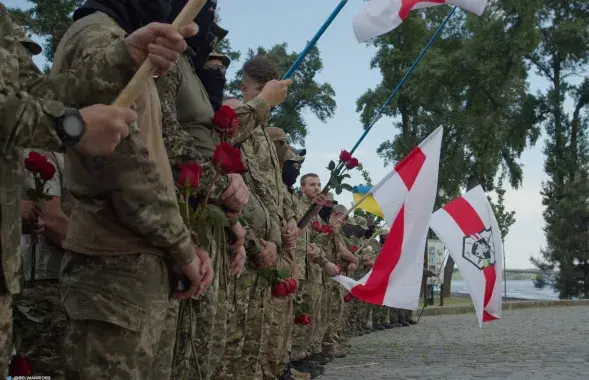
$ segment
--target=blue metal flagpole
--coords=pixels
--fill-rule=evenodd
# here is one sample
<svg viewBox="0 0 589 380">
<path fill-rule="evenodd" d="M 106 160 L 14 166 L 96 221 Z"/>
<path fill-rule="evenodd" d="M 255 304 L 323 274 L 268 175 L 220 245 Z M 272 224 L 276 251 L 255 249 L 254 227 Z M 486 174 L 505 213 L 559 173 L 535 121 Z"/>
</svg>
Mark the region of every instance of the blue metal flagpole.
<svg viewBox="0 0 589 380">
<path fill-rule="evenodd" d="M 432 45 L 457 9 L 455 5 L 450 12 L 445 18 L 428 42 L 411 65 L 409 69 L 399 82 L 389 97 L 381 107 L 375 116 L 368 125 L 350 152 L 353 154 L 382 115 L 384 111 L 391 103 L 414 70 L 417 65 Z M 305 226 L 310 220 L 315 210 L 316 206 L 311 206 L 307 211 L 303 217 L 298 223 L 298 227 L 301 228 Z M 345 163 L 339 162 L 335 169 L 336 173 L 340 171 Z M 329 182 L 322 190 L 322 194 L 326 194 L 329 190 Z M 316 34 L 317 40 L 320 36 L 320 33 L 318 32 L 319 37 Z M 310 50 L 310 47 L 304 51 Z"/>
<path fill-rule="evenodd" d="M 375 116 L 369 124 L 350 152 L 353 154 L 370 131 L 396 96 L 401 88 L 405 83 L 414 70 L 417 65 L 430 48 L 449 20 L 458 8 L 454 6 L 451 11 L 442 22 L 428 42 L 414 61 L 409 69 L 397 85 L 390 96 L 381 107 Z"/>
<path fill-rule="evenodd" d="M 346 4 L 347 4 L 348 0 L 341 0 L 340 2 L 314 36 L 309 42 L 303 51 L 299 55 L 295 61 L 281 79 L 284 80 L 290 78 L 293 74 L 298 68 L 306 57 L 310 51 L 316 44 L 321 37 L 330 25 Z"/>
</svg>

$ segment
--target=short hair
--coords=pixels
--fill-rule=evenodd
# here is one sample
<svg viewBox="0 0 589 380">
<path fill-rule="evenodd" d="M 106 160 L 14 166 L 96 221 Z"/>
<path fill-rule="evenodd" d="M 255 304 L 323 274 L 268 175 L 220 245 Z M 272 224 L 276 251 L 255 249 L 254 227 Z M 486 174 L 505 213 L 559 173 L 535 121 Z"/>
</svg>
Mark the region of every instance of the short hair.
<svg viewBox="0 0 589 380">
<path fill-rule="evenodd" d="M 307 173 L 301 177 L 300 182 L 301 186 L 304 186 L 306 178 L 318 178 L 320 177 L 316 174 L 314 173 Z"/>
<path fill-rule="evenodd" d="M 252 80 L 260 84 L 265 84 L 272 80 L 276 80 L 280 78 L 279 72 L 276 66 L 267 56 L 261 55 L 257 55 L 252 58 L 245 63 L 243 67 L 243 76 Z"/>
</svg>

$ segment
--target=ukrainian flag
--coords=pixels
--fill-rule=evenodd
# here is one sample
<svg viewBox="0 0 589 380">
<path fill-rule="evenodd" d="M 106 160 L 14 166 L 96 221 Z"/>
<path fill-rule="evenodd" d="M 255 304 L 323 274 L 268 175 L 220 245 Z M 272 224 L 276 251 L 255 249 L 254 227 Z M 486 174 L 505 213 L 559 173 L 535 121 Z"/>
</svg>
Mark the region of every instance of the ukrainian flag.
<svg viewBox="0 0 589 380">
<path fill-rule="evenodd" d="M 378 204 L 374 198 L 373 195 L 369 195 L 357 208 L 361 209 L 367 212 L 379 217 L 384 218 L 384 215 Z M 354 187 L 352 192 L 354 200 L 354 202 L 358 202 L 371 190 L 371 186 L 365 186 L 362 185 Z"/>
</svg>

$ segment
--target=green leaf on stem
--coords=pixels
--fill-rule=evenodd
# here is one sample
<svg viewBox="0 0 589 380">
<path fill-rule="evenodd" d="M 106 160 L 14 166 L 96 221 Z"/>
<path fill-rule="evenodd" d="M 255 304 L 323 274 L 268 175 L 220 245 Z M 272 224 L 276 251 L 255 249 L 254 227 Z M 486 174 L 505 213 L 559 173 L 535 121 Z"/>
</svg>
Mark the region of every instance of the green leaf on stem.
<svg viewBox="0 0 589 380">
<path fill-rule="evenodd" d="M 333 161 L 330 161 L 327 168 L 329 171 L 333 171 L 336 167 L 336 163 L 332 160 Z"/>
<path fill-rule="evenodd" d="M 348 184 L 342 183 L 341 186 L 344 190 L 351 192 L 353 192 L 353 188 L 352 186 Z"/>
</svg>

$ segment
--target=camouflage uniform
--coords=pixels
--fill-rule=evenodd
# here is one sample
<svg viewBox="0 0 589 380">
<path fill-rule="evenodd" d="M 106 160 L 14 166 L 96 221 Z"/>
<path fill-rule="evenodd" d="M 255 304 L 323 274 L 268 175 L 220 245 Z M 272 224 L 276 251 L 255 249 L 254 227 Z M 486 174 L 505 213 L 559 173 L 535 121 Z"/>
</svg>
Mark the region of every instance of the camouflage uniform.
<svg viewBox="0 0 589 380">
<path fill-rule="evenodd" d="M 28 147 L 59 152 L 62 145 L 54 130 L 56 118 L 62 116 L 64 112 L 63 104 L 53 100 L 55 94 L 68 99 L 74 96 L 78 87 L 74 85 L 79 78 L 88 77 L 90 73 L 83 68 L 50 80 L 42 75 L 21 43 L 21 36 L 15 34 L 14 26 L 4 5 L 0 2 L 0 63 L 0 121 L 2 119 L 0 137 L 0 252 L 1 256 L 0 287 L 0 376 L 7 374 L 9 359 L 13 352 L 12 337 L 12 296 L 21 292 L 22 282 L 22 258 L 20 253 L 21 223 L 19 202 L 21 198 L 24 171 L 22 153 L 19 148 Z"/>
<path fill-rule="evenodd" d="M 202 246 L 209 254 L 215 273 L 215 278 L 212 284 L 199 299 L 189 299 L 180 303 L 177 337 L 172 374 L 173 379 L 187 379 L 208 380 L 216 370 L 224 353 L 230 307 L 228 298 L 230 260 L 224 239 L 215 242 L 213 228 L 207 230 L 208 246 Z M 209 168 L 201 177 L 200 189 L 206 190 L 211 180 L 215 180 L 219 187 L 226 188 L 229 182 L 228 177 L 215 171 L 203 154 L 211 155 L 214 150 L 217 140 L 212 120 L 214 113 L 206 92 L 198 78 L 194 73 L 187 58 L 183 55 L 171 71 L 166 76 L 158 78 L 157 83 L 162 105 L 163 129 L 164 142 L 173 168 L 180 162 L 196 161 L 201 167 Z"/>
<path fill-rule="evenodd" d="M 335 357 L 342 338 L 343 321 L 344 301 L 343 299 L 345 294 L 344 289 L 341 285 L 326 276 L 328 279 L 326 286 L 326 291 L 330 291 L 331 295 L 329 317 L 327 329 L 322 342 L 322 349 L 328 357 Z M 332 254 L 329 258 L 333 262 L 341 265 L 343 263 L 339 255 L 339 244 L 338 240 L 342 238 L 339 232 L 337 232 L 330 243 Z"/>
<path fill-rule="evenodd" d="M 61 262 L 63 255 L 63 249 L 55 244 L 44 235 L 36 245 L 35 266 L 35 277 L 25 287 L 16 304 L 25 309 L 28 315 L 36 319 L 35 321 L 21 314 L 22 318 L 18 318 L 21 341 L 20 352 L 27 353 L 30 359 L 33 373 L 40 373 L 50 376 L 62 375 L 65 362 L 63 354 L 63 342 L 67 326 L 67 318 L 59 297 L 59 274 Z M 59 154 L 40 151 L 56 168 L 56 173 L 53 179 L 49 180 L 45 186 L 46 195 L 60 198 L 60 207 L 65 215 L 69 215 L 74 201 L 68 192 L 65 183 L 63 156 Z M 30 189 L 35 187 L 33 176 L 29 175 L 26 179 L 26 188 Z M 32 248 L 24 253 L 24 261 L 32 261 Z"/>
<path fill-rule="evenodd" d="M 66 163 L 69 190 L 78 200 L 71 214 L 60 280 L 63 301 L 70 323 L 64 344 L 67 361 L 65 370 L 66 378 L 165 379 L 170 378 L 178 314 L 178 304 L 170 295 L 176 284 L 171 278 L 172 263 L 183 266 L 195 259 L 195 251 L 190 234 L 181 218 L 176 200 L 172 176 L 162 138 L 160 104 L 154 80 L 150 78 L 136 100 L 140 131 L 130 131 L 130 135 L 120 143 L 113 155 L 99 158 L 88 158 L 73 152 L 67 152 Z M 92 74 L 81 78 L 97 87 L 92 91 L 79 91 L 72 103 L 78 106 L 99 102 L 107 104 L 112 102 L 135 71 L 136 66 L 129 56 L 123 40 L 126 33 L 113 19 L 100 11 L 76 21 L 65 34 L 56 51 L 52 74 L 66 71 L 72 68 L 87 67 Z M 215 187 L 212 192 L 217 196 L 223 190 Z"/>
</svg>

